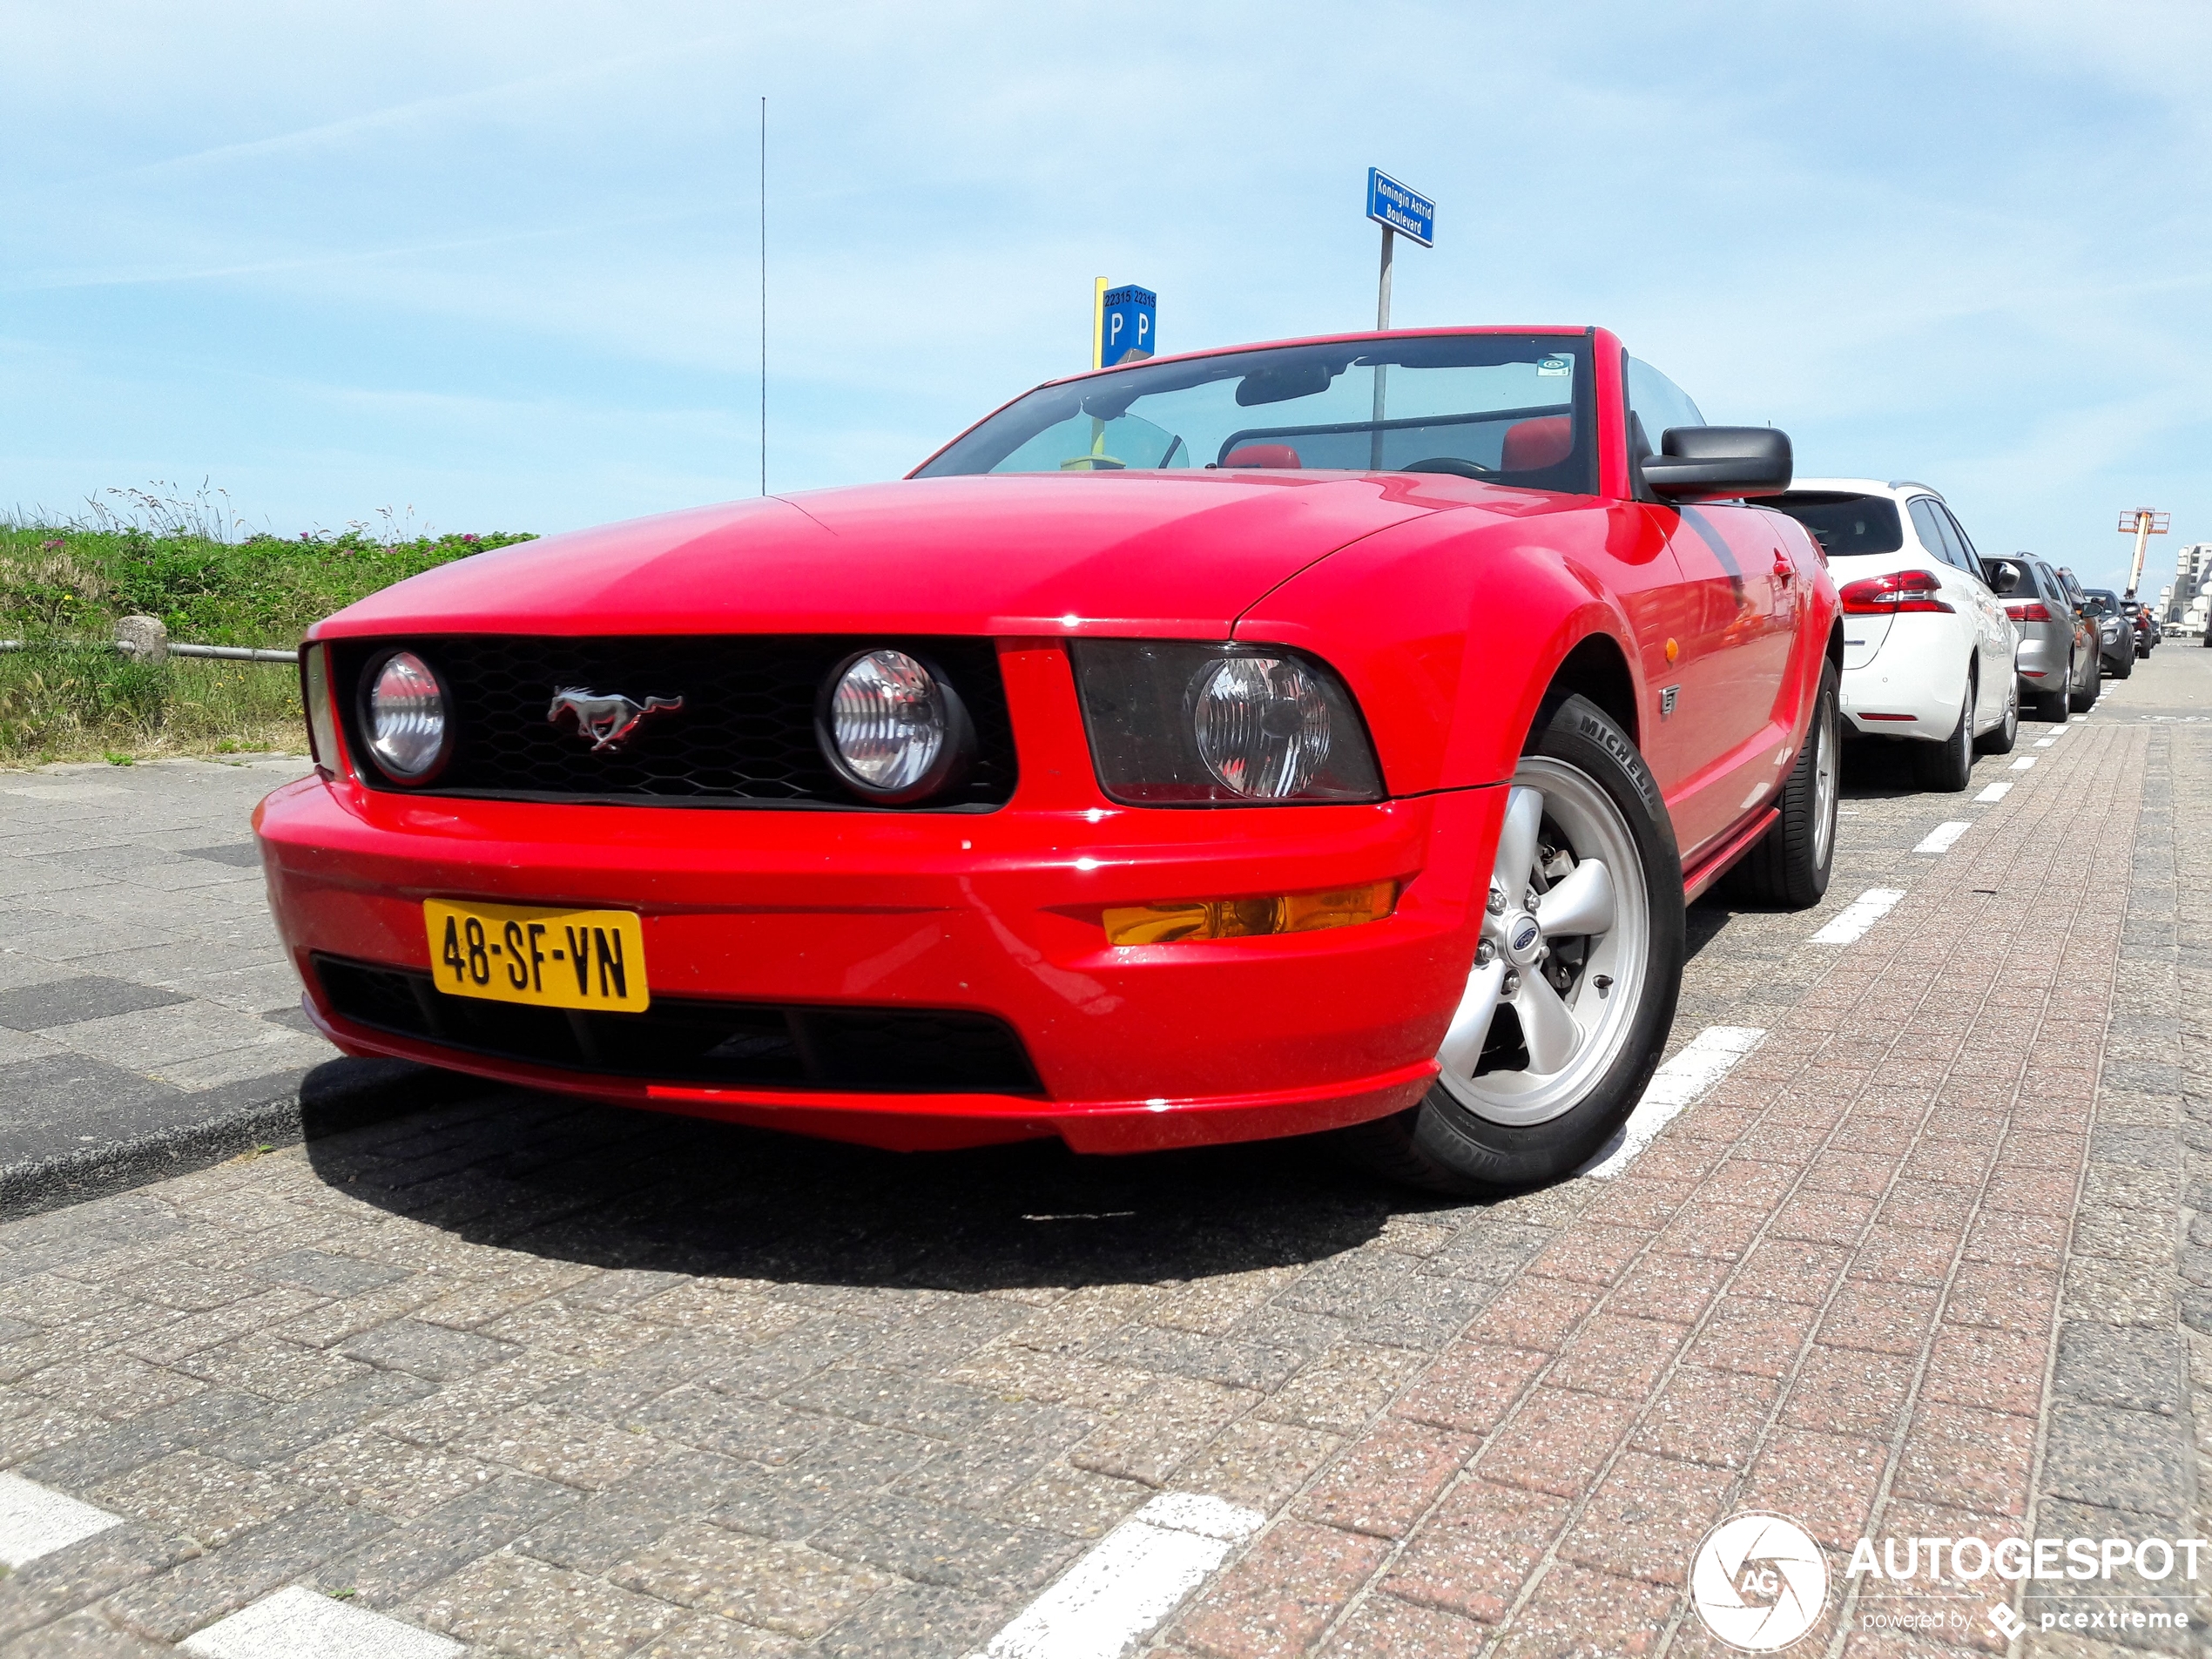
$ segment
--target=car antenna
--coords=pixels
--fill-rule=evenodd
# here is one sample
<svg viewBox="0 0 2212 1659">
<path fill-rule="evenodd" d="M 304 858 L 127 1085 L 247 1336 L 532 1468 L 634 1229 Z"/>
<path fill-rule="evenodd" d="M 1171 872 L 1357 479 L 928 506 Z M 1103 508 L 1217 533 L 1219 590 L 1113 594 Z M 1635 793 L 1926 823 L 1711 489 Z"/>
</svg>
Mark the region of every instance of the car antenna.
<svg viewBox="0 0 2212 1659">
<path fill-rule="evenodd" d="M 759 300 L 760 326 L 760 388 L 759 474 L 761 496 L 767 496 L 767 266 L 765 195 L 765 152 L 767 99 L 764 94 L 760 99 L 759 148 L 759 243 L 760 273 Z"/>
</svg>

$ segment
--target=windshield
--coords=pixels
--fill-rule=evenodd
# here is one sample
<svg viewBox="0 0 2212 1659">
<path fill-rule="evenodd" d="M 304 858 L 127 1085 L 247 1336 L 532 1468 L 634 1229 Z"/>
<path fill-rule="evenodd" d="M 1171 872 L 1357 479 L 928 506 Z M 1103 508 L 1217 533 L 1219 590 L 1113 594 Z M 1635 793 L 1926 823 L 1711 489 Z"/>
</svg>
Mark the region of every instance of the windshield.
<svg viewBox="0 0 2212 1659">
<path fill-rule="evenodd" d="M 1586 335 L 1460 334 L 1280 347 L 1136 366 L 1039 388 L 981 423 L 917 471 L 916 477 L 995 473 L 1252 469 L 1439 471 L 1533 488 L 1595 493 L 1591 343 Z"/>
<path fill-rule="evenodd" d="M 1799 491 L 1759 501 L 1757 504 L 1785 513 L 1802 523 L 1830 557 L 1892 552 L 1902 548 L 1903 537 L 1900 519 L 1894 502 L 1888 498 L 1834 492 Z"/>
</svg>

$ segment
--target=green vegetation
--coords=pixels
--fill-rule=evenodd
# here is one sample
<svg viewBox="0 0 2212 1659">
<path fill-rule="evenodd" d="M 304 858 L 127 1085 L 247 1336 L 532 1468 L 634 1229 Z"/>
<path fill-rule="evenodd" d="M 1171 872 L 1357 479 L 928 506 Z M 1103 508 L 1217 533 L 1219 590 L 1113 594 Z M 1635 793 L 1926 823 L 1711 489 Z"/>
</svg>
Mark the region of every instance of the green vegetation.
<svg viewBox="0 0 2212 1659">
<path fill-rule="evenodd" d="M 189 501 L 138 492 L 112 492 L 123 511 L 95 504 L 91 520 L 65 523 L 0 519 L 0 637 L 22 645 L 0 653 L 0 766 L 100 757 L 117 765 L 164 754 L 246 752 L 302 745 L 296 674 L 287 665 L 175 658 L 161 665 L 137 663 L 112 650 L 117 619 L 138 613 L 160 618 L 173 641 L 291 649 L 311 623 L 396 581 L 473 553 L 532 538 L 525 535 L 410 535 L 387 513 L 381 536 L 364 523 L 292 539 L 240 534 L 226 510 L 203 493 Z"/>
</svg>

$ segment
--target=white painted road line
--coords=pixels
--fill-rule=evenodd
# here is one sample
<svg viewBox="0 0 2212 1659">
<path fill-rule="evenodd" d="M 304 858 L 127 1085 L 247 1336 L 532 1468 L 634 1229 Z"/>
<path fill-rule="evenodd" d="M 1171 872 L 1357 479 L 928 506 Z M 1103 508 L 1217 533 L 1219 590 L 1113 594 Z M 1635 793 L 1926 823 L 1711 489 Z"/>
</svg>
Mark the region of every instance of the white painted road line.
<svg viewBox="0 0 2212 1659">
<path fill-rule="evenodd" d="M 1767 1032 L 1760 1028 L 1713 1027 L 1702 1031 L 1690 1043 L 1656 1071 L 1644 1094 L 1621 1130 L 1576 1174 L 1602 1181 L 1619 1175 L 1676 1115 L 1708 1091 L 1763 1041 Z"/>
<path fill-rule="evenodd" d="M 1993 783 L 1988 786 L 1973 799 L 1979 803 L 1993 803 L 2002 799 L 2013 786 L 2009 781 Z"/>
<path fill-rule="evenodd" d="M 0 1566 L 14 1569 L 121 1523 L 121 1517 L 48 1489 L 12 1473 L 0 1473 Z"/>
<path fill-rule="evenodd" d="M 1912 849 L 1917 853 L 1942 853 L 1948 851 L 1973 826 L 1967 821 L 1950 821 L 1940 825 Z"/>
<path fill-rule="evenodd" d="M 995 1636 L 983 1651 L 984 1659 L 1118 1659 L 1167 1618 L 1190 1592 L 1206 1581 L 1234 1548 L 1265 1524 L 1264 1514 L 1202 1494 L 1163 1493 L 1116 1527 Z"/>
<path fill-rule="evenodd" d="M 1811 937 L 1811 943 L 1828 945 L 1847 945 L 1857 941 L 1906 895 L 1902 890 L 1876 888 L 1865 892 L 1854 900 Z"/>
<path fill-rule="evenodd" d="M 182 1651 L 207 1659 L 454 1659 L 466 1651 L 462 1643 L 295 1585 L 281 1590 L 198 1632 L 182 1644 Z"/>
<path fill-rule="evenodd" d="M 2014 771 L 2024 771 L 2031 769 L 2036 765 L 2038 757 L 2031 756 L 2024 756 L 2013 761 L 2011 769 Z"/>
<path fill-rule="evenodd" d="M 2035 741 L 2033 747 L 2043 748 L 2053 746 L 2055 739 L 2052 738 L 2045 738 Z"/>
</svg>

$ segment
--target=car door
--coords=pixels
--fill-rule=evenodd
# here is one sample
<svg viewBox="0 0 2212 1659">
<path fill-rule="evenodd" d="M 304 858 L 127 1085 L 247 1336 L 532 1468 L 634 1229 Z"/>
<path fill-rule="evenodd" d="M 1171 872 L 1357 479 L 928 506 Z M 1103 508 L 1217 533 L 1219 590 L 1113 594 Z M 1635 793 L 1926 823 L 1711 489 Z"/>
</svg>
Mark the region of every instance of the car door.
<svg viewBox="0 0 2212 1659">
<path fill-rule="evenodd" d="M 1905 504 L 1916 536 L 1934 563 L 1944 597 L 1954 617 L 1954 646 L 1959 657 L 1929 670 L 1932 676 L 1939 671 L 1939 685 L 1948 683 L 1950 675 L 1958 674 L 1960 696 L 1969 660 L 1978 664 L 1981 650 L 1982 617 L 1958 560 L 1962 555 L 1937 497 L 1916 495 Z"/>
<path fill-rule="evenodd" d="M 1665 541 L 1682 579 L 1664 610 L 1669 667 L 1662 685 L 1658 740 L 1679 783 L 1669 803 L 1683 860 L 1688 865 L 1773 792 L 1772 748 L 1788 737 L 1787 719 L 1777 729 L 1775 717 L 1793 641 L 1802 581 L 1769 514 L 1733 502 L 1674 505 L 1653 502 L 1644 509 Z M 1630 454 L 1640 462 L 1672 428 L 1707 424 L 1695 403 L 1666 377 L 1632 357 L 1627 361 Z"/>
<path fill-rule="evenodd" d="M 2081 682 L 2087 636 L 2076 597 L 2062 573 L 2044 561 L 2033 561 L 2040 590 L 2054 619 L 2066 629 L 2069 639 L 2066 687 L 2069 691 Z"/>
<path fill-rule="evenodd" d="M 2016 675 L 2018 632 L 2004 606 L 1987 584 L 1982 563 L 1970 538 L 1946 503 L 1937 502 L 1936 506 L 1956 565 L 1966 580 L 1967 591 L 1974 600 L 1978 619 L 1979 715 L 1976 725 L 1994 725 L 2000 721 Z"/>
<path fill-rule="evenodd" d="M 2060 566 L 2054 571 L 2060 592 L 2071 615 L 2075 640 L 2073 685 L 2086 685 L 2095 681 L 2101 675 L 2097 632 L 2093 620 L 2087 615 L 2086 595 L 2070 570 Z"/>
</svg>

